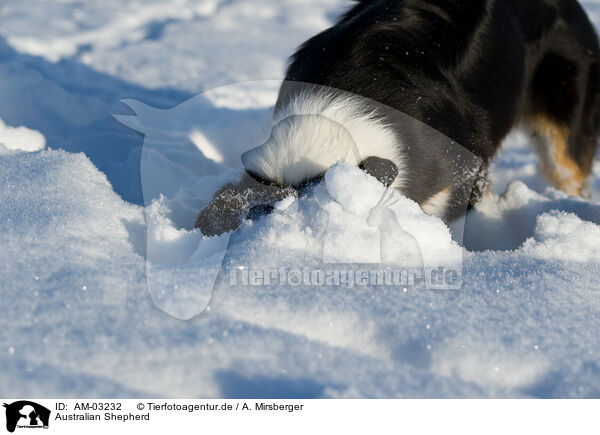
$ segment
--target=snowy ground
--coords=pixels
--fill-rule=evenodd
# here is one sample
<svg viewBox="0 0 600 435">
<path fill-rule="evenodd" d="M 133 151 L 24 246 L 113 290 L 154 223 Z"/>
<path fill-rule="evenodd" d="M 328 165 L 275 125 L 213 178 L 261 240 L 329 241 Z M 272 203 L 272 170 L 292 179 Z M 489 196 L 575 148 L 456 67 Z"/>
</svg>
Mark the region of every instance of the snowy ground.
<svg viewBox="0 0 600 435">
<path fill-rule="evenodd" d="M 596 165 L 592 202 L 568 197 L 548 187 L 538 173 L 536 161 L 523 135 L 512 135 L 494 166 L 495 196 L 468 217 L 462 251 L 441 222 L 422 214 L 403 198 L 394 206 L 399 221 L 420 241 L 423 257 L 464 258 L 462 290 L 432 291 L 400 288 L 262 287 L 230 286 L 226 274 L 220 274 L 207 312 L 184 322 L 160 310 L 185 318 L 192 299 L 161 294 L 153 284 L 178 278 L 183 286 L 197 278 L 197 267 L 211 247 L 192 226 L 196 214 L 216 187 L 234 173 L 224 169 L 244 149 L 261 144 L 286 58 L 301 41 L 329 25 L 348 4 L 343 0 L 262 0 L 68 1 L 11 1 L 0 4 L 0 281 L 3 302 L 0 308 L 0 396 L 18 397 L 600 397 L 600 165 Z M 259 265 L 312 264 L 317 256 L 320 233 L 305 231 L 319 219 L 313 202 L 288 201 L 279 213 L 243 228 L 225 260 L 230 264 Z M 344 197 L 337 185 L 360 175 L 342 165 L 330 173 L 314 199 L 332 215 L 348 218 L 335 204 L 347 204 L 346 210 L 379 193 L 373 180 L 358 179 L 355 198 Z M 338 228 L 329 232 L 351 248 L 367 230 L 357 223 L 353 232 Z M 583 2 L 600 27 L 600 0 Z M 359 261 L 371 248 L 348 250 L 344 254 Z M 226 149 L 210 161 L 197 150 Z M 114 118 L 115 113 L 121 122 L 146 133 L 146 139 Z M 161 176 L 148 178 L 145 169 Z"/>
</svg>

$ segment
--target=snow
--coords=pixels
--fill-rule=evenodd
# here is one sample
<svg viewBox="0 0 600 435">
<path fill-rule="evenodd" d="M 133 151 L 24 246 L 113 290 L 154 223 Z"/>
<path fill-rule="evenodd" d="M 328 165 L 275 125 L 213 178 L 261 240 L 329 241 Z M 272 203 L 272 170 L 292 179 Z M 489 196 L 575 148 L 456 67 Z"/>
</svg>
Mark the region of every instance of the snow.
<svg viewBox="0 0 600 435">
<path fill-rule="evenodd" d="M 220 186 L 239 175 L 239 154 L 263 143 L 270 133 L 270 116 L 287 55 L 306 38 L 329 25 L 348 4 L 345 0 L 263 0 L 34 2 L 13 0 L 0 5 L 0 200 L 0 323 L 0 393 L 6 397 L 297 397 L 600 397 L 600 170 L 597 163 L 592 182 L 593 200 L 570 197 L 548 186 L 540 175 L 536 159 L 523 133 L 512 134 L 493 166 L 494 195 L 485 199 L 465 220 L 448 228 L 439 219 L 424 215 L 414 202 L 386 189 L 374 179 L 342 162 L 334 166 L 309 196 L 282 200 L 271 215 L 245 223 L 237 232 L 209 239 L 193 228 L 196 216 Z M 355 280 L 365 263 L 387 265 L 383 236 L 401 242 L 429 270 L 441 265 L 460 271 L 460 290 L 378 285 Z M 296 271 L 325 269 L 340 271 L 341 285 L 313 285 L 291 279 Z M 237 285 L 241 267 L 256 271 L 284 271 L 288 281 Z M 585 1 L 590 16 L 600 26 L 600 1 Z"/>
<path fill-rule="evenodd" d="M 470 250 L 481 251 L 488 249 L 499 250 L 513 250 L 519 248 L 528 239 L 534 235 L 539 219 L 557 210 L 571 213 L 585 221 L 596 224 L 600 224 L 600 210 L 598 202 L 584 200 L 577 197 L 571 197 L 552 188 L 546 188 L 539 193 L 531 189 L 521 181 L 512 181 L 502 195 L 484 199 L 472 213 L 468 216 L 466 225 L 468 229 L 465 238 L 465 244 Z M 583 228 L 575 230 L 570 219 L 564 212 L 558 220 L 565 225 L 565 234 L 570 236 L 564 241 L 577 250 L 588 237 L 589 242 L 594 243 L 593 232 L 586 232 Z M 587 235 L 583 240 L 579 240 L 576 235 L 582 232 Z M 600 257 L 592 255 L 589 260 L 598 262 Z M 571 258 L 565 255 L 565 261 Z"/>
<path fill-rule="evenodd" d="M 544 260 L 569 261 L 580 263 L 597 263 L 600 258 L 600 245 L 596 243 L 600 238 L 600 227 L 592 222 L 584 221 L 576 215 L 571 213 L 555 211 L 538 216 L 533 237 L 525 241 L 522 251 L 532 257 Z"/>
<path fill-rule="evenodd" d="M 15 127 L 7 126 L 0 118 L 0 147 L 6 151 L 11 150 L 34 151 L 39 150 L 44 148 L 46 143 L 45 137 L 39 132 L 34 130 L 29 129 L 23 126 Z"/>
</svg>

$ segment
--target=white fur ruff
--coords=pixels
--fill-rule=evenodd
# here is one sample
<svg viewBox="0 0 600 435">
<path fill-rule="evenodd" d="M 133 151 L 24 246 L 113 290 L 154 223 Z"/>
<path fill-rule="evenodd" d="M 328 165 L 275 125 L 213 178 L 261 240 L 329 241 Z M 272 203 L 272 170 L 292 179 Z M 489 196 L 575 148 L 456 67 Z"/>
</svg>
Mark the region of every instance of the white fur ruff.
<svg viewBox="0 0 600 435">
<path fill-rule="evenodd" d="M 303 92 L 294 97 L 291 102 L 274 113 L 274 126 L 271 136 L 266 143 L 246 153 L 242 158 L 245 168 L 267 180 L 284 185 L 296 185 L 304 181 L 309 180 L 324 172 L 334 164 L 341 160 L 356 166 L 369 157 L 377 157 L 392 161 L 398 168 L 399 174 L 392 186 L 400 190 L 404 184 L 405 164 L 401 153 L 402 147 L 393 131 L 362 98 L 341 91 L 329 90 L 315 92 Z"/>
</svg>

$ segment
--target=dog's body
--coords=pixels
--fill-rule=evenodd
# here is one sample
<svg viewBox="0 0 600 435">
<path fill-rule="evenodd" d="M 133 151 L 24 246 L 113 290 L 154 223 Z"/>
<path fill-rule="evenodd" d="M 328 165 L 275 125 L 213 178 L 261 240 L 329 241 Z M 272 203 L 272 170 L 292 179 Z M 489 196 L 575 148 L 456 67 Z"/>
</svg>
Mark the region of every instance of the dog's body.
<svg viewBox="0 0 600 435">
<path fill-rule="evenodd" d="M 456 204 L 464 203 L 465 186 L 457 186 L 447 156 L 435 143 L 406 131 L 406 122 L 397 122 L 394 113 L 403 113 L 437 130 L 480 158 L 483 164 L 469 199 L 470 206 L 475 204 L 486 190 L 486 169 L 509 131 L 521 125 L 531 130 L 546 176 L 559 188 L 570 194 L 585 196 L 600 133 L 600 49 L 594 28 L 576 0 L 361 0 L 336 25 L 306 42 L 293 56 L 275 108 L 275 118 L 280 131 L 261 147 L 246 154 L 243 159 L 247 172 L 263 182 L 294 186 L 318 176 L 340 157 L 359 165 L 362 160 L 373 157 L 392 162 L 397 169 L 393 186 L 419 203 L 426 212 L 450 219 L 465 211 Z M 343 128 L 328 126 L 313 116 L 324 118 Z M 359 161 L 346 150 L 354 146 L 360 155 Z M 323 87 L 334 90 L 330 95 Z"/>
</svg>

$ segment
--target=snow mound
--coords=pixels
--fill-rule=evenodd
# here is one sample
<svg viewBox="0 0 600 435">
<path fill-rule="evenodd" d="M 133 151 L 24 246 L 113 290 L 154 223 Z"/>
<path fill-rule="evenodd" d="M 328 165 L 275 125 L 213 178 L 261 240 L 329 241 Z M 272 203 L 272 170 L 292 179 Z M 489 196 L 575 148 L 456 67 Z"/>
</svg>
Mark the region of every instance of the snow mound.
<svg viewBox="0 0 600 435">
<path fill-rule="evenodd" d="M 70 294 L 82 292 L 99 296 L 107 292 L 107 298 L 116 298 L 116 302 L 122 301 L 125 296 L 127 284 L 106 273 L 106 269 L 113 262 L 124 265 L 135 260 L 131 247 L 129 228 L 143 225 L 141 209 L 123 202 L 114 192 L 103 174 L 97 170 L 83 154 L 72 154 L 61 151 L 43 151 L 36 153 L 24 153 L 0 156 L 0 213 L 3 230 L 0 234 L 0 238 L 3 249 L 2 275 L 3 290 L 10 292 L 25 286 L 61 298 L 60 294 L 52 294 L 59 289 Z"/>
<path fill-rule="evenodd" d="M 39 132 L 23 126 L 17 127 L 13 127 L 7 126 L 0 118 L 0 154 L 2 151 L 2 145 L 5 150 L 17 150 L 29 152 L 45 149 L 46 143 L 45 137 Z"/>
<path fill-rule="evenodd" d="M 508 186 L 507 190 L 499 196 L 491 195 L 487 197 L 468 215 L 465 225 L 465 232 L 464 243 L 467 248 L 474 251 L 495 250 L 512 250 L 520 248 L 525 241 L 536 234 L 545 239 L 537 232 L 548 228 L 545 223 L 550 224 L 552 218 L 542 218 L 546 213 L 556 210 L 574 214 L 584 221 L 590 221 L 580 229 L 565 217 L 565 227 L 562 231 L 564 243 L 574 246 L 581 235 L 589 229 L 600 225 L 600 204 L 584 200 L 578 197 L 569 196 L 553 188 L 547 188 L 541 193 L 533 190 L 520 181 L 513 181 Z M 593 243 L 595 230 L 587 235 Z M 589 261 L 599 262 L 598 257 L 592 256 Z"/>
<path fill-rule="evenodd" d="M 575 214 L 557 211 L 552 211 L 537 217 L 536 224 L 533 237 L 525 241 L 521 251 L 534 258 L 559 261 L 597 264 L 600 260 L 600 225 L 585 221 Z M 598 217 L 600 222 L 600 207 L 598 207 Z"/>
<path fill-rule="evenodd" d="M 388 239 L 404 248 L 401 240 L 394 242 L 394 237 L 399 237 L 395 230 L 384 223 L 377 227 L 369 218 L 385 196 L 391 204 L 389 210 L 393 212 L 392 219 L 396 221 L 400 228 L 415 239 L 426 266 L 432 270 L 444 264 L 459 264 L 462 259 L 462 250 L 453 240 L 449 229 L 440 219 L 424 214 L 418 204 L 392 189 L 386 189 L 376 180 L 359 169 L 344 163 L 338 163 L 329 170 L 325 177 L 325 184 L 329 198 L 317 195 L 317 200 L 329 214 L 330 227 L 327 233 L 327 241 L 334 245 L 326 247 L 327 262 L 350 263 L 388 263 L 381 258 L 386 255 L 381 250 L 381 243 Z M 391 262 L 395 255 L 389 255 Z M 414 264 L 404 264 L 404 266 L 414 266 Z M 356 237 L 355 241 L 347 238 Z"/>
<path fill-rule="evenodd" d="M 177 228 L 176 221 L 181 221 L 181 203 L 186 201 L 185 195 L 177 195 L 169 200 L 162 196 L 146 208 L 147 238 L 148 286 L 157 306 L 176 318 L 188 319 L 203 312 L 210 299 L 210 294 L 223 260 L 227 270 L 236 269 L 260 270 L 264 278 L 266 272 L 288 267 L 298 270 L 326 270 L 336 265 L 384 267 L 392 267 L 406 271 L 418 271 L 419 276 L 426 277 L 439 268 L 453 269 L 460 278 L 464 250 L 453 240 L 449 228 L 439 219 L 425 214 L 416 203 L 392 189 L 387 189 L 375 179 L 354 166 L 339 161 L 326 174 L 324 180 L 307 195 L 287 198 L 276 205 L 273 214 L 254 221 L 246 220 L 235 233 L 210 238 L 203 236 L 198 229 Z M 374 211 L 386 196 L 390 202 L 383 221 L 373 222 Z M 451 288 L 460 288 L 460 281 L 453 284 Z"/>
</svg>

